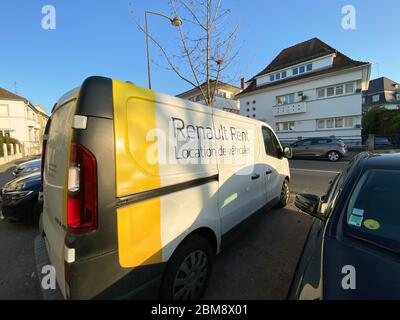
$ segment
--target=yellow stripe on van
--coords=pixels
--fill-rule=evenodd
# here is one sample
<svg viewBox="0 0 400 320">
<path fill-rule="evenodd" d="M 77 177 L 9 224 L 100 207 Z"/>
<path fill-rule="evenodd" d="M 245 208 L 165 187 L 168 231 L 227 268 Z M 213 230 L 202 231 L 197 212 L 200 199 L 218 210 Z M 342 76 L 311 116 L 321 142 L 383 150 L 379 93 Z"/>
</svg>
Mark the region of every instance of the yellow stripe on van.
<svg viewBox="0 0 400 320">
<path fill-rule="evenodd" d="M 156 128 L 155 92 L 137 87 L 131 84 L 113 80 L 114 125 L 116 166 L 116 189 L 117 197 L 125 196 L 160 187 L 160 180 L 158 163 L 154 164 L 148 162 L 146 158 L 148 147 L 154 147 L 155 141 L 147 141 L 146 137 L 149 131 Z M 160 199 L 158 198 L 117 209 L 119 260 L 121 267 L 133 267 L 161 262 L 162 258 L 160 214 Z"/>
</svg>

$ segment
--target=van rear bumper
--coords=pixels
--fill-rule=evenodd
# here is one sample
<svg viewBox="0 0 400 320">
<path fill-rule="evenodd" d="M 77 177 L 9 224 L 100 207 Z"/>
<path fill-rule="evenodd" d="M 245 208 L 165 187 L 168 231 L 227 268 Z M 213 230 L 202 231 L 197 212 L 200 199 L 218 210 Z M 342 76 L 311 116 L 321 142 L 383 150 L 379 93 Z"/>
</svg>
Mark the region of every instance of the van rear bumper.
<svg viewBox="0 0 400 320">
<path fill-rule="evenodd" d="M 45 241 L 42 235 L 38 235 L 34 240 L 34 246 L 35 260 L 38 279 L 39 283 L 38 283 L 41 293 L 43 300 L 62 300 L 64 299 L 60 289 L 59 288 L 56 281 L 56 289 L 51 289 L 45 290 L 42 286 L 42 280 L 46 274 L 42 274 L 42 268 L 47 265 L 51 265 L 50 259 L 49 259 L 46 246 Z"/>
</svg>

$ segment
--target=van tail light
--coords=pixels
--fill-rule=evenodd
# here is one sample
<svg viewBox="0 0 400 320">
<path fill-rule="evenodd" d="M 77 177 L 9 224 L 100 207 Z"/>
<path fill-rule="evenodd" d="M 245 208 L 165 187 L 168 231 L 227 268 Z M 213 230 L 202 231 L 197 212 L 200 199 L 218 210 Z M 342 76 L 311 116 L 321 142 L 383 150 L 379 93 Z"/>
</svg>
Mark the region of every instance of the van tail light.
<svg viewBox="0 0 400 320">
<path fill-rule="evenodd" d="M 77 143 L 71 143 L 71 149 L 68 176 L 68 212 L 67 216 L 68 230 L 73 234 L 82 234 L 91 232 L 97 229 L 97 165 L 95 156 L 89 151 L 81 145 Z"/>
</svg>

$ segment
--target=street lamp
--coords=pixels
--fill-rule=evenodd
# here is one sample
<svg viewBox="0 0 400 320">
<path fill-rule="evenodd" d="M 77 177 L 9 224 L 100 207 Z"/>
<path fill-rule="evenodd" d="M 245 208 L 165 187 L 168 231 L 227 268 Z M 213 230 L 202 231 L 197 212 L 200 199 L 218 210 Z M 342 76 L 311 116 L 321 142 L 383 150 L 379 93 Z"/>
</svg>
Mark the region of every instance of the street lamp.
<svg viewBox="0 0 400 320">
<path fill-rule="evenodd" d="M 172 26 L 179 27 L 181 26 L 183 22 L 182 21 L 178 16 L 171 18 L 164 14 L 159 12 L 149 11 L 145 11 L 145 23 L 146 41 L 147 59 L 148 79 L 148 85 L 149 89 L 151 89 L 151 85 L 150 64 L 149 43 L 148 22 L 148 14 L 158 15 L 167 19 L 170 21 Z"/>
</svg>

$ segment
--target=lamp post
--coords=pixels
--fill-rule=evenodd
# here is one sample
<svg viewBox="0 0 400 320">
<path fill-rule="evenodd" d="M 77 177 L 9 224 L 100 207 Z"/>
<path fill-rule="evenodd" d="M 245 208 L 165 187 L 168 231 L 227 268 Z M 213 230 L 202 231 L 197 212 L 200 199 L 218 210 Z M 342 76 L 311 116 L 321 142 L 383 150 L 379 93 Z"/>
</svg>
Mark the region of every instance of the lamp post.
<svg viewBox="0 0 400 320">
<path fill-rule="evenodd" d="M 150 62 L 149 43 L 148 22 L 148 15 L 150 14 L 157 15 L 163 17 L 167 19 L 171 22 L 172 26 L 178 27 L 182 25 L 182 21 L 179 17 L 175 17 L 171 18 L 164 14 L 159 12 L 149 11 L 145 11 L 145 24 L 146 40 L 146 44 L 147 58 L 148 86 L 150 90 L 151 88 L 151 81 Z"/>
</svg>

